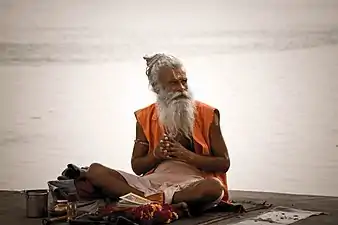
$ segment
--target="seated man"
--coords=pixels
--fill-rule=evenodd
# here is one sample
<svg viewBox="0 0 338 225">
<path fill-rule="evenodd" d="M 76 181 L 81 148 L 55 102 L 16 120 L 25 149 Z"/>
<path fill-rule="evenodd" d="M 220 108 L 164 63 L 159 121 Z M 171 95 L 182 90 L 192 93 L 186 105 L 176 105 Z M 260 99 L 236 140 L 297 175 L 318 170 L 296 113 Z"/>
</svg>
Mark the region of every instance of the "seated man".
<svg viewBox="0 0 338 225">
<path fill-rule="evenodd" d="M 118 197 L 131 192 L 150 199 L 155 196 L 161 195 L 164 203 L 176 203 L 185 202 L 190 207 L 206 210 L 216 205 L 222 200 L 228 201 L 228 191 L 225 173 L 229 170 L 230 163 L 227 148 L 222 136 L 219 123 L 220 115 L 218 110 L 201 102 L 193 100 L 188 88 L 186 73 L 181 62 L 175 57 L 163 54 L 157 54 L 151 57 L 144 57 L 147 63 L 146 73 L 150 84 L 157 97 L 157 102 L 135 112 L 136 118 L 136 137 L 131 162 L 132 168 L 136 175 L 108 168 L 102 165 L 95 163 L 90 166 L 84 177 L 93 184 L 113 197 Z"/>
</svg>

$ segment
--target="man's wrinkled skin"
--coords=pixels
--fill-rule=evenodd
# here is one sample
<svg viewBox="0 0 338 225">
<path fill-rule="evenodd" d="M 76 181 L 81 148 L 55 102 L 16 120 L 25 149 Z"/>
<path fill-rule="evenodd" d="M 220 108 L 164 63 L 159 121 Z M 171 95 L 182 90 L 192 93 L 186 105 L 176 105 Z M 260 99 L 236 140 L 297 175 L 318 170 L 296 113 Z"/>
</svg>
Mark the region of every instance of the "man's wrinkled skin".
<svg viewBox="0 0 338 225">
<path fill-rule="evenodd" d="M 212 156 L 205 156 L 199 155 L 185 148 L 187 139 L 185 136 L 189 136 L 189 129 L 193 127 L 193 121 L 184 121 L 184 129 L 185 134 L 178 133 L 174 138 L 169 135 L 164 135 L 153 153 L 149 153 L 149 148 L 147 144 L 140 144 L 140 142 L 144 143 L 148 143 L 140 123 L 136 123 L 136 139 L 140 141 L 134 144 L 133 152 L 131 162 L 133 171 L 138 175 L 143 175 L 166 160 L 178 160 L 194 166 L 202 171 L 213 172 L 227 172 L 230 166 L 230 161 L 227 148 L 220 129 L 220 116 L 219 111 L 215 110 L 214 120 L 210 128 L 210 139 Z M 144 193 L 128 185 L 124 178 L 116 171 L 99 164 L 95 163 L 90 166 L 88 171 L 85 176 L 94 185 L 100 188 L 113 197 L 118 197 L 131 192 L 144 197 Z M 169 102 L 182 100 L 188 97 L 188 86 L 187 77 L 184 68 L 167 68 L 163 67 L 160 71 L 158 79 L 157 95 Z M 217 179 L 207 178 L 196 184 L 175 193 L 173 197 L 173 203 L 186 202 L 191 205 L 196 205 L 211 202 L 217 199 L 223 192 L 223 187 Z M 172 130 L 176 129 L 174 126 Z"/>
</svg>

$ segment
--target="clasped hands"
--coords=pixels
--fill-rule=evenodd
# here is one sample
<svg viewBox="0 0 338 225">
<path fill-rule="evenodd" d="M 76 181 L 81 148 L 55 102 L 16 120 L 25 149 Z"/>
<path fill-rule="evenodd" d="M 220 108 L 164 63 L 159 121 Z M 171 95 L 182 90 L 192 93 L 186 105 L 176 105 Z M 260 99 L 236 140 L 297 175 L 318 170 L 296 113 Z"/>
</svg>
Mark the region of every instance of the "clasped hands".
<svg viewBox="0 0 338 225">
<path fill-rule="evenodd" d="M 188 150 L 178 142 L 177 141 L 170 138 L 166 135 L 164 135 L 159 144 L 155 149 L 153 152 L 153 155 L 156 159 L 161 160 L 165 160 L 169 159 L 176 160 L 188 163 L 189 162 L 194 158 L 195 154 L 191 151 Z"/>
</svg>

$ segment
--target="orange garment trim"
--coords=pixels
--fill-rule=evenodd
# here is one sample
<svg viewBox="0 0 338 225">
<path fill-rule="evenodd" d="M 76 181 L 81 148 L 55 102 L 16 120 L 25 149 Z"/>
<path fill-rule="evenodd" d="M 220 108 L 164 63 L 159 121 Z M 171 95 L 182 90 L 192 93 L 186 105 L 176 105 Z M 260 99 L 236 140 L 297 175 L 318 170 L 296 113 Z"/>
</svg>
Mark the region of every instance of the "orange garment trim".
<svg viewBox="0 0 338 225">
<path fill-rule="evenodd" d="M 215 108 L 212 107 L 204 103 L 195 100 L 196 110 L 195 121 L 193 133 L 193 137 L 195 141 L 195 153 L 207 156 L 212 154 L 211 150 L 210 152 L 211 147 L 209 135 L 210 126 L 214 119 L 214 114 Z M 146 107 L 135 112 L 136 119 L 143 129 L 143 131 L 149 143 L 149 153 L 152 153 L 156 147 L 159 143 L 160 139 L 163 135 L 163 129 L 158 120 L 158 116 L 155 102 L 154 103 Z M 222 200 L 228 202 L 229 200 L 229 195 L 227 182 L 227 178 L 225 173 L 208 173 L 204 172 L 204 177 L 213 177 L 219 179 L 223 185 L 224 189 L 224 196 Z M 152 173 L 156 168 L 148 172 L 147 174 Z"/>
</svg>

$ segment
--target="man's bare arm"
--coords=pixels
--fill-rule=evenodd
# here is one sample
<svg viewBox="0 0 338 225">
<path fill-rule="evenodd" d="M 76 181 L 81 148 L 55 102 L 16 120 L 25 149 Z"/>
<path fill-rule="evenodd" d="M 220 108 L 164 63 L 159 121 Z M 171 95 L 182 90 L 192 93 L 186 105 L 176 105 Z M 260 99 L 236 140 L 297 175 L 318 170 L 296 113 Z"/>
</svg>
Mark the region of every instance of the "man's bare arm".
<svg viewBox="0 0 338 225">
<path fill-rule="evenodd" d="M 210 128 L 210 136 L 211 150 L 214 156 L 204 156 L 196 154 L 191 163 L 201 170 L 209 172 L 227 172 L 230 166 L 230 161 L 227 147 L 223 138 L 220 127 L 220 118 L 219 111 L 215 110 L 214 120 L 213 121 Z"/>
<path fill-rule="evenodd" d="M 148 154 L 149 149 L 149 145 L 142 128 L 140 124 L 137 121 L 136 126 L 136 138 L 134 146 L 133 151 L 131 162 L 132 168 L 135 173 L 135 174 L 140 175 L 144 174 L 151 170 L 153 168 L 158 164 L 158 160 L 155 158 L 153 154 Z"/>
</svg>

